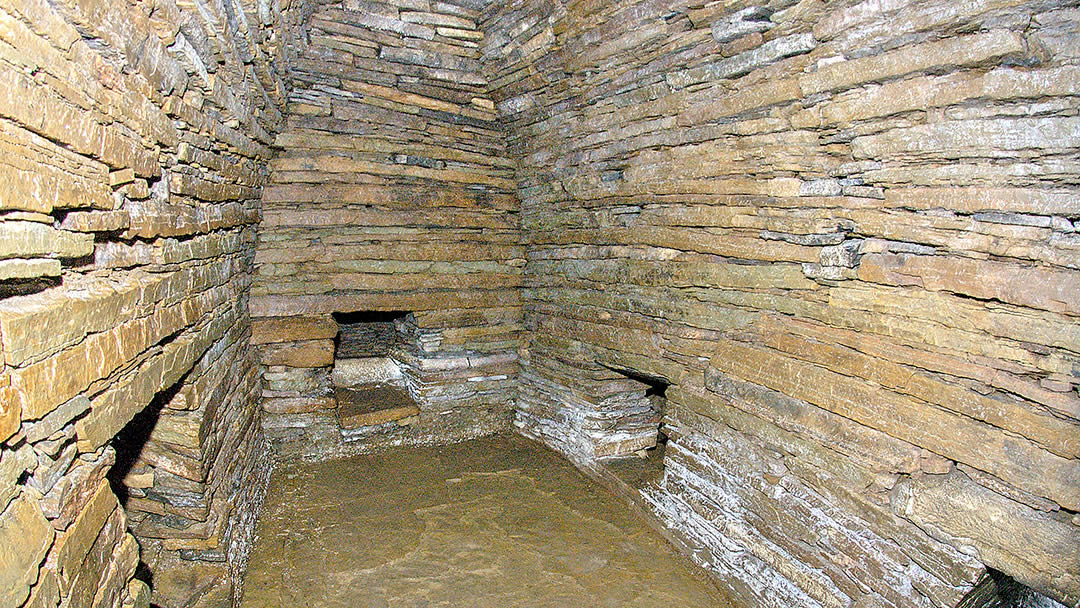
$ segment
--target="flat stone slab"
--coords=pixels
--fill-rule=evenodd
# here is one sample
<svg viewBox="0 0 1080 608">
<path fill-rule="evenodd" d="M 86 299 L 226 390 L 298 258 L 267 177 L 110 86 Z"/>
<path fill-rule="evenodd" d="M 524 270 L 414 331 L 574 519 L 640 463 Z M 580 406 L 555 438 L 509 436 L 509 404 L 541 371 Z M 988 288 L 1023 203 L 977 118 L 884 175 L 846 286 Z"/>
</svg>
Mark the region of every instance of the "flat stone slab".
<svg viewBox="0 0 1080 608">
<path fill-rule="evenodd" d="M 384 384 L 374 384 L 351 388 L 335 388 L 335 396 L 337 400 L 337 417 L 342 429 L 354 429 L 403 420 L 418 415 L 420 410 L 416 403 L 402 387 Z"/>
<path fill-rule="evenodd" d="M 258 526 L 257 540 L 246 577 L 242 608 L 432 607 L 521 608 L 633 607 L 638 608 L 726 608 L 734 606 L 617 497 L 582 475 L 568 462 L 541 445 L 513 436 L 493 437 L 443 447 L 395 448 L 371 455 L 313 463 L 284 463 L 276 469 Z"/>
</svg>

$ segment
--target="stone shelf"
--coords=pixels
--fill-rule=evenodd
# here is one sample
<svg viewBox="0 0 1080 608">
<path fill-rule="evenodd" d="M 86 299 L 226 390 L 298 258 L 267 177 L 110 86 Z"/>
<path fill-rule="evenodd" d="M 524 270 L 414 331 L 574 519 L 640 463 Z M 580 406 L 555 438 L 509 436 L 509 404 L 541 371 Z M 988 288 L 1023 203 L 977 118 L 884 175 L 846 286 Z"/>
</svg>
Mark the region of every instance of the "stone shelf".
<svg viewBox="0 0 1080 608">
<path fill-rule="evenodd" d="M 395 422 L 402 426 L 408 424 L 412 418 L 420 414 L 420 409 L 408 393 L 401 387 L 384 384 L 371 384 L 350 388 L 335 388 L 335 396 L 337 400 L 337 416 L 342 429 L 353 429 Z"/>
</svg>

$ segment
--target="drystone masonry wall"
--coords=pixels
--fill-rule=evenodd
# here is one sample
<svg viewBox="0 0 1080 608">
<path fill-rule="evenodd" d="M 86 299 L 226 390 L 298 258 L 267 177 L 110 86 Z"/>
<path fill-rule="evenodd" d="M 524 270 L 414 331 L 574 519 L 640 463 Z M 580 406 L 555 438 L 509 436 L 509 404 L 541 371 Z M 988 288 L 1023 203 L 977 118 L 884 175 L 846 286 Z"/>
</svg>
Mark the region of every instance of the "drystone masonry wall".
<svg viewBox="0 0 1080 608">
<path fill-rule="evenodd" d="M 322 2 L 311 20 L 310 37 L 295 61 L 286 130 L 276 138 L 280 153 L 272 164 L 271 184 L 264 191 L 252 308 L 264 371 L 265 427 L 281 458 L 321 458 L 370 449 L 379 445 L 464 439 L 509 427 L 521 320 L 520 299 L 523 252 L 521 247 L 512 163 L 504 158 L 504 138 L 480 71 L 478 16 L 466 3 L 408 0 Z M 403 369 L 407 387 L 421 409 L 420 419 L 407 426 L 385 424 L 344 432 L 336 418 L 330 383 L 337 326 L 331 314 L 370 311 L 407 313 L 402 346 L 391 355 Z"/>
<path fill-rule="evenodd" d="M 527 333 L 517 425 L 587 466 L 602 467 L 612 436 L 633 439 L 642 432 L 640 407 L 625 410 L 607 398 L 623 373 L 667 381 L 664 478 L 642 490 L 642 499 L 745 606 L 954 606 L 990 566 L 1070 606 L 1080 603 L 1080 257 L 1080 15 L 1074 1 L 669 1 L 577 2 L 514 0 L 492 5 L 482 16 L 486 72 L 516 160 L 527 250 L 525 313 Z"/>
<path fill-rule="evenodd" d="M 151 595 L 144 581 L 132 579 L 140 560 L 145 564 L 157 606 L 227 606 L 235 597 L 271 461 L 259 425 L 257 361 L 249 344 L 248 306 L 260 190 L 287 93 L 284 71 L 291 38 L 308 10 L 302 2 L 229 0 L 216 1 L 4 0 L 0 2 L 0 456 L 0 606 L 147 606 Z"/>
</svg>

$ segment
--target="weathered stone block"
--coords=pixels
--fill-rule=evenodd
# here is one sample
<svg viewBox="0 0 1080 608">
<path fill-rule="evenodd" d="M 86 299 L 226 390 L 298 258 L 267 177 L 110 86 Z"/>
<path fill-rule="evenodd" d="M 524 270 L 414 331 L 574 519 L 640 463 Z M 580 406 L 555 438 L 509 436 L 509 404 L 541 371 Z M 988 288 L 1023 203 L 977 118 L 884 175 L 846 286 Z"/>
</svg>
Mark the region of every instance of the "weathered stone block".
<svg viewBox="0 0 1080 608">
<path fill-rule="evenodd" d="M 75 258 L 90 255 L 93 251 L 93 236 L 58 230 L 50 226 L 33 222 L 0 222 L 0 259 L 22 257 L 30 258 L 37 257 L 48 257 Z"/>
<path fill-rule="evenodd" d="M 149 589 L 145 582 L 136 579 L 129 582 L 127 589 L 128 597 L 130 597 L 133 608 L 149 608 L 151 599 L 151 594 Z"/>
<path fill-rule="evenodd" d="M 336 400 L 331 397 L 293 397 L 291 398 L 266 398 L 262 400 L 261 405 L 263 410 L 270 414 L 300 414 L 336 408 Z"/>
<path fill-rule="evenodd" d="M 298 316 L 294 317 L 264 317 L 252 319 L 252 344 L 264 344 L 333 338 L 337 335 L 338 329 L 337 323 L 329 316 L 315 316 L 307 317 Z"/>
<path fill-rule="evenodd" d="M 1013 55 L 1021 55 L 1026 49 L 1021 37 L 1012 31 L 995 30 L 989 32 L 957 37 L 905 47 L 877 55 L 830 64 L 815 71 L 799 76 L 799 85 L 804 95 L 853 86 L 860 83 L 884 80 L 895 76 L 947 66 L 975 65 Z"/>
<path fill-rule="evenodd" d="M 108 482 L 103 480 L 96 486 L 94 494 L 75 518 L 71 526 L 58 537 L 54 565 L 59 576 L 62 589 L 67 589 L 71 582 L 79 575 L 83 561 L 91 550 L 111 515 L 119 508 L 119 504 Z"/>
<path fill-rule="evenodd" d="M 32 590 L 29 598 L 23 608 L 55 608 L 59 605 L 61 600 L 58 582 L 55 572 L 49 568 L 43 568 L 40 572 L 39 580 Z"/>
<path fill-rule="evenodd" d="M 754 32 L 765 32 L 774 25 L 769 21 L 769 12 L 765 7 L 757 6 L 751 6 L 742 9 L 730 15 L 712 22 L 710 29 L 715 42 L 724 43 Z"/>
<path fill-rule="evenodd" d="M 765 66 L 784 58 L 810 52 L 817 46 L 812 34 L 804 33 L 771 40 L 756 48 L 722 60 L 708 66 L 706 70 L 713 79 L 722 79 L 738 77 Z"/>
<path fill-rule="evenodd" d="M 852 142 L 852 149 L 856 158 L 877 158 L 907 154 L 948 158 L 979 157 L 1002 154 L 1008 151 L 1042 149 L 1049 153 L 1059 149 L 1070 149 L 1080 146 L 1080 118 L 1059 117 L 982 120 L 958 120 L 940 124 L 893 129 L 880 134 L 855 138 Z"/>
<path fill-rule="evenodd" d="M 308 340 L 297 342 L 270 344 L 260 348 L 260 361 L 265 365 L 278 365 L 307 368 L 318 367 L 328 367 L 333 364 L 334 356 L 334 342 L 330 340 Z"/>
<path fill-rule="evenodd" d="M 1075 288 L 1078 272 L 1064 269 L 1025 266 L 1003 262 L 940 256 L 923 256 L 899 254 L 874 254 L 865 256 L 859 267 L 859 278 L 870 282 L 904 286 L 915 285 L 933 291 L 951 291 L 982 299 L 994 299 L 1048 311 L 1075 314 L 1080 313 L 1080 289 Z"/>
<path fill-rule="evenodd" d="M 30 586 L 37 581 L 39 568 L 53 540 L 54 532 L 42 514 L 37 502 L 30 494 L 24 493 L 9 504 L 0 515 L 0 605 L 4 608 L 16 608 L 26 600 L 30 592 Z"/>
<path fill-rule="evenodd" d="M 0 280 L 28 279 L 42 277 L 58 277 L 61 273 L 61 261 L 54 259 L 10 259 L 8 260 L 0 260 Z"/>
<path fill-rule="evenodd" d="M 89 400 L 83 395 L 78 395 L 50 412 L 39 421 L 27 423 L 24 428 L 24 433 L 28 442 L 36 443 L 45 439 L 61 429 L 76 417 L 90 409 L 91 405 Z"/>
<path fill-rule="evenodd" d="M 1021 582 L 1066 604 L 1074 604 L 1080 596 L 1080 554 L 1075 550 L 1080 544 L 1080 528 L 1016 502 L 975 483 L 959 471 L 944 475 L 920 475 L 901 481 L 894 491 L 892 502 L 894 513 L 911 520 L 937 538 L 976 553 L 980 559 L 990 566 L 1007 570 Z M 1011 533 L 1003 534 L 1001 529 L 1008 529 Z"/>
</svg>

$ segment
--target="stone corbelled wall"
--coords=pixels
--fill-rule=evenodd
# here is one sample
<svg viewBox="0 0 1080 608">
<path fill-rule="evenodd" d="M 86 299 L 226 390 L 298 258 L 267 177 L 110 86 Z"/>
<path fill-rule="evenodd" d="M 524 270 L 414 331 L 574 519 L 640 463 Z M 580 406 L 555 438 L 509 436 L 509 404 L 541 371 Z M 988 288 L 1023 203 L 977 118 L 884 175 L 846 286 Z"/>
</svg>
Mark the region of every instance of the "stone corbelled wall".
<svg viewBox="0 0 1080 608">
<path fill-rule="evenodd" d="M 484 2 L 241 0 L 0 0 L 0 607 L 148 605 L 150 592 L 132 576 L 141 559 L 153 574 L 155 602 L 165 607 L 226 605 L 235 599 L 268 469 L 265 433 L 283 456 L 322 457 L 393 443 L 457 440 L 505 427 L 517 389 L 517 425 L 586 465 L 648 443 L 656 411 L 637 377 L 665 383 L 666 473 L 640 497 L 743 604 L 754 606 L 953 606 L 988 566 L 1071 605 L 1080 601 L 1080 396 L 1080 259 L 1080 101 L 1080 11 L 1064 0 L 718 2 L 650 0 L 568 3 L 544 0 Z M 411 312 L 400 325 L 407 342 L 394 352 L 423 411 L 411 427 L 340 432 L 328 394 L 337 312 Z M 520 350 L 522 285 L 528 341 Z"/>
<path fill-rule="evenodd" d="M 0 470 L 0 606 L 146 606 L 151 597 L 144 583 L 131 579 L 141 558 L 153 576 L 155 603 L 164 606 L 226 605 L 235 597 L 271 461 L 259 426 L 257 361 L 249 343 L 248 305 L 259 200 L 274 133 L 280 129 L 288 87 L 284 72 L 292 40 L 310 9 L 303 2 L 227 0 L 221 2 L 73 0 L 0 0 Z M 139 419 L 123 436 L 142 434 L 143 448 L 113 441 L 138 413 Z"/>
<path fill-rule="evenodd" d="M 280 457 L 315 459 L 372 449 L 378 445 L 456 440 L 509 428 L 521 321 L 520 294 L 523 259 L 511 161 L 504 159 L 505 140 L 480 72 L 476 11 L 463 4 L 416 0 L 322 2 L 311 20 L 310 38 L 295 61 L 286 129 L 275 140 L 281 151 L 272 164 L 271 184 L 264 190 L 252 306 L 265 374 L 265 428 Z M 392 355 L 404 369 L 408 387 L 422 410 L 418 421 L 405 428 L 392 424 L 345 434 L 338 424 L 329 385 L 337 327 L 330 314 L 366 311 L 411 313 L 405 345 Z"/>
<path fill-rule="evenodd" d="M 527 332 L 517 426 L 592 467 L 623 413 L 605 400 L 620 369 L 669 382 L 665 423 L 669 437 L 663 481 L 642 489 L 642 498 L 743 604 L 751 606 L 954 606 L 988 565 L 1072 606 L 1080 600 L 1080 329 L 1080 100 L 1080 16 L 1073 2 L 820 1 L 724 2 L 512 0 L 493 4 L 482 16 L 486 73 L 516 158 L 526 247 L 525 314 Z"/>
</svg>

